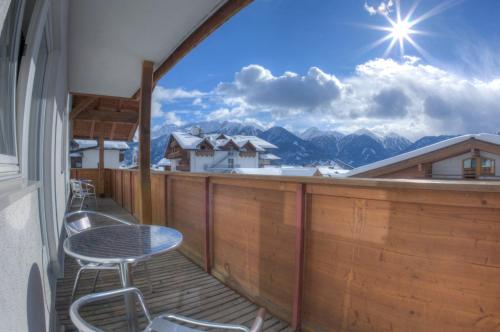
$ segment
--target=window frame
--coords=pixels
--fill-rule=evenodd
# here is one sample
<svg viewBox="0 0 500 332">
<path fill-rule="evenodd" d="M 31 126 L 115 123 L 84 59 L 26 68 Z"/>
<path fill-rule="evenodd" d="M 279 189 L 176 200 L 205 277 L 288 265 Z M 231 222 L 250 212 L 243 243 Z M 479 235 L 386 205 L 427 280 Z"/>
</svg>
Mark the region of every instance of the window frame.
<svg viewBox="0 0 500 332">
<path fill-rule="evenodd" d="M 14 67 L 9 69 L 14 72 L 9 73 L 10 77 L 9 78 L 12 90 L 10 94 L 12 106 L 10 110 L 12 117 L 14 151 L 15 155 L 0 154 L 0 180 L 21 176 L 19 161 L 18 129 L 17 126 L 18 117 L 17 106 L 17 87 L 19 79 L 18 75 L 19 63 L 19 56 L 22 30 L 21 32 L 25 0 L 19 1 L 12 1 L 10 5 L 15 7 L 13 30 L 11 35 L 11 39 L 14 40 L 14 46 L 9 55 L 10 60 L 15 63 Z M 11 7 L 7 10 L 10 11 Z"/>
</svg>

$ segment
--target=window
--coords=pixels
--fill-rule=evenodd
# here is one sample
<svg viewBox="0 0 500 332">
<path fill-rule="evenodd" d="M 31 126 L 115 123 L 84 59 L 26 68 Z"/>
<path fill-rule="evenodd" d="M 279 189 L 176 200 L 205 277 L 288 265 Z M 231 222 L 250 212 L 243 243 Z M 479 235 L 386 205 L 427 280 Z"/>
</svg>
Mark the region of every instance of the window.
<svg viewBox="0 0 500 332">
<path fill-rule="evenodd" d="M 20 43 L 21 29 L 20 19 L 21 15 L 21 1 L 12 1 L 8 10 L 4 25 L 0 35 L 0 174 L 5 173 L 16 173 L 18 170 L 18 165 L 16 141 L 16 119 L 15 115 L 16 109 L 16 105 L 15 101 L 16 97 L 17 75 L 18 59 Z"/>
<path fill-rule="evenodd" d="M 487 158 L 481 158 L 481 175 L 486 176 L 494 176 L 495 174 L 495 160 Z"/>
<path fill-rule="evenodd" d="M 229 160 L 228 158 L 228 168 L 234 168 L 234 159 L 230 158 Z"/>
<path fill-rule="evenodd" d="M 463 178 L 475 178 L 479 176 L 495 176 L 495 160 L 487 158 L 481 157 L 476 157 L 472 158 L 468 158 L 463 160 Z"/>
</svg>

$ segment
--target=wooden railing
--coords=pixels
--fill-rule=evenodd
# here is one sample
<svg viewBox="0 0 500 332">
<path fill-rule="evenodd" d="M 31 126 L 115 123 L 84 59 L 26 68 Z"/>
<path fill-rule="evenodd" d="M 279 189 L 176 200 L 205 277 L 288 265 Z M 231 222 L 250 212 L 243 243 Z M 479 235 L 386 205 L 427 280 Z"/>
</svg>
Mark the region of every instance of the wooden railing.
<svg viewBox="0 0 500 332">
<path fill-rule="evenodd" d="M 185 239 L 181 251 L 223 282 L 291 323 L 310 331 L 491 331 L 500 327 L 500 182 L 489 182 L 412 180 L 387 180 L 298 178 L 154 172 L 152 176 L 153 222 L 181 230 Z M 135 215 L 138 208 L 134 187 L 139 184 L 134 171 L 108 170 L 107 190 L 117 202 Z"/>
</svg>

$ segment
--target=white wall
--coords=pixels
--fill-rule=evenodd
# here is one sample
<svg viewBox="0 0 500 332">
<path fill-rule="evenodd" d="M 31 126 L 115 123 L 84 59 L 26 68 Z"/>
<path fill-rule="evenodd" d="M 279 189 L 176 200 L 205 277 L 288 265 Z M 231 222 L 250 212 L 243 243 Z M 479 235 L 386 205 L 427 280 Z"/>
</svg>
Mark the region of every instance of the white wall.
<svg viewBox="0 0 500 332">
<path fill-rule="evenodd" d="M 232 157 L 225 158 L 229 152 L 225 151 L 215 151 L 213 156 L 196 156 L 195 151 L 190 151 L 190 168 L 191 172 L 207 172 L 207 168 L 222 160 L 222 162 L 216 165 L 215 168 L 228 168 L 228 159 L 232 158 L 234 161 L 234 167 L 245 168 L 258 168 L 258 152 L 255 157 L 240 157 L 238 151 L 235 151 Z"/>
<path fill-rule="evenodd" d="M 0 252 L 3 271 L 0 275 L 0 331 L 44 331 L 55 330 L 57 326 L 54 306 L 55 282 L 60 270 L 61 258 L 60 241 L 63 216 L 65 212 L 68 189 L 67 157 L 68 153 L 67 126 L 68 105 L 67 62 L 67 18 L 68 2 L 63 0 L 37 0 L 26 37 L 26 49 L 21 62 L 17 90 L 17 146 L 19 153 L 21 171 L 17 177 L 9 179 L 0 178 Z M 34 115 L 30 106 L 38 52 L 44 31 L 48 32 L 49 51 L 44 80 L 44 121 L 42 125 L 43 136 L 35 138 L 29 131 L 30 117 Z M 42 156 L 38 162 L 42 167 L 39 181 L 27 181 L 28 165 L 34 162 L 34 157 L 28 153 L 30 146 L 39 143 L 43 146 Z M 0 13 L 0 29 L 3 24 L 3 14 Z M 0 0 L 0 12 L 6 2 Z"/>
<path fill-rule="evenodd" d="M 432 172 L 433 176 L 438 178 L 442 175 L 446 175 L 448 177 L 460 179 L 462 178 L 462 161 L 467 158 L 471 157 L 471 153 L 467 153 L 462 155 L 461 155 L 450 158 L 433 163 L 432 168 Z"/>
<path fill-rule="evenodd" d="M 99 158 L 99 149 L 91 149 L 82 151 L 82 168 L 98 168 Z M 120 165 L 119 156 L 121 151 L 115 150 L 104 150 L 104 167 L 107 168 L 118 169 Z"/>
</svg>

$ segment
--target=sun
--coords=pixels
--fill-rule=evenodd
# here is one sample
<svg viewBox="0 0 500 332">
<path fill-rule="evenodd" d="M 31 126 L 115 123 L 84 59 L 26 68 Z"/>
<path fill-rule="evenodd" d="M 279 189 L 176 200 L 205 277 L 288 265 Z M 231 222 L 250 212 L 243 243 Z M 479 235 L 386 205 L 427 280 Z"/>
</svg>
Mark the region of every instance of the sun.
<svg viewBox="0 0 500 332">
<path fill-rule="evenodd" d="M 400 20 L 402 21 L 395 22 L 393 26 L 392 27 L 391 32 L 392 38 L 398 40 L 398 41 L 402 41 L 407 38 L 412 33 L 411 26 L 408 21 Z"/>
<path fill-rule="evenodd" d="M 368 48 L 368 50 L 376 47 L 389 40 L 389 44 L 384 53 L 384 57 L 387 57 L 397 43 L 399 46 L 401 56 L 405 56 L 405 44 L 409 44 L 421 55 L 425 58 L 430 58 L 430 55 L 417 43 L 413 37 L 413 35 L 429 35 L 431 33 L 415 29 L 416 25 L 429 18 L 436 15 L 457 4 L 461 0 L 450 0 L 441 2 L 440 4 L 416 18 L 412 18 L 419 2 L 418 0 L 412 5 L 404 18 L 402 18 L 401 13 L 400 0 L 395 0 L 396 5 L 395 18 L 391 18 L 391 12 L 387 11 L 382 14 L 385 17 L 389 24 L 388 26 L 367 26 L 370 28 L 387 32 L 387 34 L 373 43 Z"/>
</svg>

